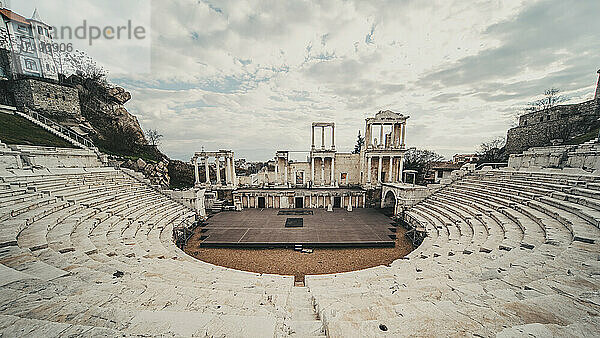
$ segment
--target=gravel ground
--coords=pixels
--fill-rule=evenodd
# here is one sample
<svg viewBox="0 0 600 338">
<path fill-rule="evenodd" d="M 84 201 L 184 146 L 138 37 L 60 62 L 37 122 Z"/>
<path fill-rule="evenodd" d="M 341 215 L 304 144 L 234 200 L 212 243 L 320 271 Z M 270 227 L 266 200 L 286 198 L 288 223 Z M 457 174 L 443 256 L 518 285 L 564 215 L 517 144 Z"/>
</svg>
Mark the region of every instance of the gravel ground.
<svg viewBox="0 0 600 338">
<path fill-rule="evenodd" d="M 195 233 L 186 246 L 185 252 L 196 258 L 209 263 L 235 269 L 254 272 L 287 275 L 294 275 L 296 281 L 303 281 L 305 275 L 316 274 L 325 274 L 352 271 L 376 266 L 389 264 L 395 260 L 404 256 L 413 250 L 412 245 L 404 235 L 406 231 L 400 226 L 397 231 L 397 240 L 394 248 L 340 248 L 316 249 L 311 253 L 302 253 L 289 249 L 240 249 L 218 248 L 199 248 L 200 229 Z"/>
</svg>

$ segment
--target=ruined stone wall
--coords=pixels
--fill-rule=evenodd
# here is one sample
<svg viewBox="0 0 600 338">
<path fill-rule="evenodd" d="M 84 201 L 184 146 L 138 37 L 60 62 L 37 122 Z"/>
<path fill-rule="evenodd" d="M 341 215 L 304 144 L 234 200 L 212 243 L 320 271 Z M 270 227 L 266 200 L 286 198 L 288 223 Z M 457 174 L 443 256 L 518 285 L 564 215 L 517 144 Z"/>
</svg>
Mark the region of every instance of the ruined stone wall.
<svg viewBox="0 0 600 338">
<path fill-rule="evenodd" d="M 338 153 L 335 158 L 335 170 L 334 174 L 337 181 L 340 186 L 353 186 L 361 184 L 361 171 L 360 154 Z M 346 173 L 346 180 L 342 179 L 342 174 Z"/>
<path fill-rule="evenodd" d="M 39 112 L 52 119 L 61 120 L 81 115 L 79 98 L 77 89 L 67 86 L 60 85 L 35 79 L 20 79 L 11 82 L 16 105 L 19 110 L 26 110 L 28 108 Z"/>
<path fill-rule="evenodd" d="M 531 147 L 538 147 L 551 145 L 551 141 L 560 139 L 565 141 L 572 137 L 586 133 L 592 130 L 599 124 L 598 120 L 600 117 L 600 100 L 591 100 L 578 104 L 562 105 L 523 115 L 520 118 L 519 126 L 508 130 L 506 149 L 507 153 L 512 154 L 519 153 Z"/>
<path fill-rule="evenodd" d="M 311 174 L 310 163 L 306 162 L 295 162 L 290 164 L 290 171 L 289 175 L 288 180 L 292 185 L 307 185 L 307 183 L 311 178 Z M 302 176 L 301 184 L 297 179 L 298 176 Z"/>
<path fill-rule="evenodd" d="M 0 105 L 13 106 L 15 105 L 10 84 L 9 81 L 0 81 Z"/>
</svg>

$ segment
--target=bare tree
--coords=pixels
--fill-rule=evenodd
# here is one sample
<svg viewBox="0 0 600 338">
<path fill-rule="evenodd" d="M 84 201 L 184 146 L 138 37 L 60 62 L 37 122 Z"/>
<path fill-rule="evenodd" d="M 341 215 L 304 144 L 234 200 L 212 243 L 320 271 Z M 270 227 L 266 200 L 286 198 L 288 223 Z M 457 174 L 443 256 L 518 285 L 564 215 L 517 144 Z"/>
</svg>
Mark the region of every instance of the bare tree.
<svg viewBox="0 0 600 338">
<path fill-rule="evenodd" d="M 431 169 L 433 165 L 437 162 L 444 160 L 444 157 L 432 151 L 428 150 L 421 150 L 413 147 L 413 148 L 408 149 L 405 155 L 405 159 L 404 170 L 415 170 L 418 172 L 417 177 L 417 183 L 423 182 L 424 178 Z"/>
<path fill-rule="evenodd" d="M 146 132 L 146 136 L 151 146 L 156 146 L 160 144 L 160 141 L 163 136 L 163 135 L 158 132 L 158 130 L 154 129 L 148 129 Z"/>
<path fill-rule="evenodd" d="M 529 102 L 527 106 L 523 109 L 527 112 L 533 112 L 542 110 L 550 108 L 556 106 L 558 103 L 566 101 L 568 99 L 564 96 L 559 94 L 561 89 L 553 88 L 545 90 L 543 98 L 535 101 Z"/>
<path fill-rule="evenodd" d="M 506 141 L 504 137 L 498 137 L 482 143 L 478 153 L 480 157 L 479 163 L 495 163 L 504 162 L 507 160 L 504 148 Z"/>
<path fill-rule="evenodd" d="M 95 62 L 93 58 L 83 51 L 79 50 L 75 50 L 73 51 L 59 51 L 55 53 L 55 58 L 61 74 L 65 75 L 75 74 L 80 76 L 83 78 L 91 79 L 97 81 L 104 81 L 108 72 Z"/>
</svg>

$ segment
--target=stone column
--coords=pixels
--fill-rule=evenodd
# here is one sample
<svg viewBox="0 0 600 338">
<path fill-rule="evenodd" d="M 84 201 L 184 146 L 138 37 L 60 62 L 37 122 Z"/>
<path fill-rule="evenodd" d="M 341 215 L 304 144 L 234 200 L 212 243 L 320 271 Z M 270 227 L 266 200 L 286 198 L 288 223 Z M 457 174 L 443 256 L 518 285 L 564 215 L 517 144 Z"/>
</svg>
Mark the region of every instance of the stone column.
<svg viewBox="0 0 600 338">
<path fill-rule="evenodd" d="M 384 156 L 379 156 L 378 159 L 378 173 L 377 182 L 380 183 L 382 178 L 382 157 Z"/>
<path fill-rule="evenodd" d="M 404 156 L 403 154 L 400 158 L 399 171 L 400 178 L 400 182 L 404 182 L 403 172 L 404 164 Z"/>
<path fill-rule="evenodd" d="M 210 184 L 209 166 L 208 157 L 206 156 L 204 157 L 205 171 L 206 176 L 205 178 L 206 184 Z"/>
<path fill-rule="evenodd" d="M 284 159 L 284 185 L 286 185 L 287 186 L 289 182 L 288 179 L 288 163 L 287 159 Z"/>
<path fill-rule="evenodd" d="M 205 189 L 198 189 L 196 192 L 196 203 L 195 208 L 196 206 L 196 213 L 201 217 L 206 217 L 205 200 L 204 202 L 205 196 Z"/>
<path fill-rule="evenodd" d="M 199 177 L 198 164 L 197 157 L 194 157 L 193 161 L 194 165 L 195 183 L 197 186 L 200 182 L 199 181 Z"/>
<path fill-rule="evenodd" d="M 331 169 L 330 167 L 331 174 L 330 172 L 331 176 L 330 180 L 331 182 L 331 186 L 335 186 L 335 161 L 334 156 L 332 156 L 331 161 Z"/>
<path fill-rule="evenodd" d="M 229 185 L 231 182 L 231 165 L 230 158 L 229 156 L 225 156 L 226 164 L 225 177 L 226 185 Z"/>
<path fill-rule="evenodd" d="M 331 149 L 334 150 L 335 150 L 335 138 L 334 134 L 335 130 L 335 124 L 333 124 L 331 128 L 332 128 L 332 135 L 331 140 L 332 138 Z"/>
<path fill-rule="evenodd" d="M 371 132 L 371 124 L 368 122 L 366 122 L 365 135 L 365 148 L 369 149 L 368 148 L 371 146 L 371 137 L 372 133 Z"/>
<path fill-rule="evenodd" d="M 232 184 L 235 188 L 237 185 L 237 178 L 235 168 L 235 162 L 233 152 L 231 156 L 232 175 L 232 180 L 233 180 Z"/>
<path fill-rule="evenodd" d="M 215 159 L 216 171 L 217 185 L 221 185 L 220 168 L 220 156 L 216 156 Z"/>
<path fill-rule="evenodd" d="M 325 140 L 324 142 L 325 136 L 325 131 L 324 133 L 325 127 L 323 126 L 321 127 L 322 131 L 322 145 L 321 147 L 323 151 L 325 148 Z"/>
<path fill-rule="evenodd" d="M 406 123 L 405 121 L 402 125 L 402 130 L 401 143 L 401 147 L 404 148 L 405 146 L 405 135 L 406 127 Z"/>
<path fill-rule="evenodd" d="M 372 163 L 371 156 L 367 156 L 367 183 L 370 184 L 371 182 L 371 171 Z"/>
<path fill-rule="evenodd" d="M 393 165 L 393 156 L 390 156 L 389 159 L 388 177 L 388 182 L 392 183 L 393 182 L 394 182 L 392 173 L 393 173 L 392 169 Z"/>
<path fill-rule="evenodd" d="M 279 158 L 277 155 L 275 158 L 275 184 L 277 185 L 279 182 L 278 168 L 279 162 Z"/>
<path fill-rule="evenodd" d="M 385 140 L 383 138 L 384 132 L 383 134 L 384 125 L 382 122 L 380 125 L 380 132 L 379 147 L 382 148 L 383 148 L 385 144 Z"/>
<path fill-rule="evenodd" d="M 315 160 L 314 156 L 311 156 L 311 186 L 315 185 Z"/>
<path fill-rule="evenodd" d="M 325 185 L 324 167 L 324 157 L 321 157 L 321 184 L 322 186 Z"/>
</svg>

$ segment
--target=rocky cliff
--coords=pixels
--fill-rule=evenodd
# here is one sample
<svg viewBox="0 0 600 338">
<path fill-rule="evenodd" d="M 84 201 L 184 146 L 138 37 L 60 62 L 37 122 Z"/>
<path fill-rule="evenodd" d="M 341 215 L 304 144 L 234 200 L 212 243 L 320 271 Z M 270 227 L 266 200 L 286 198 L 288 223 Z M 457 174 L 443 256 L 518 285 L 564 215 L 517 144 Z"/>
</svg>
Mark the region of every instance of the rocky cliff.
<svg viewBox="0 0 600 338">
<path fill-rule="evenodd" d="M 123 105 L 131 99 L 131 94 L 120 87 L 110 85 L 104 81 L 87 79 L 73 75 L 66 80 L 78 90 L 82 116 L 91 127 L 90 135 L 93 141 L 103 150 L 123 154 L 132 154 L 139 153 L 147 144 L 144 134 L 136 117 L 129 113 Z"/>
<path fill-rule="evenodd" d="M 170 188 L 170 177 L 168 168 L 169 164 L 169 160 L 165 158 L 157 163 L 147 163 L 142 159 L 137 159 L 136 161 L 128 160 L 122 163 L 121 166 L 127 168 L 143 173 L 145 177 L 149 179 L 153 185 L 158 185 L 162 188 Z"/>
</svg>

